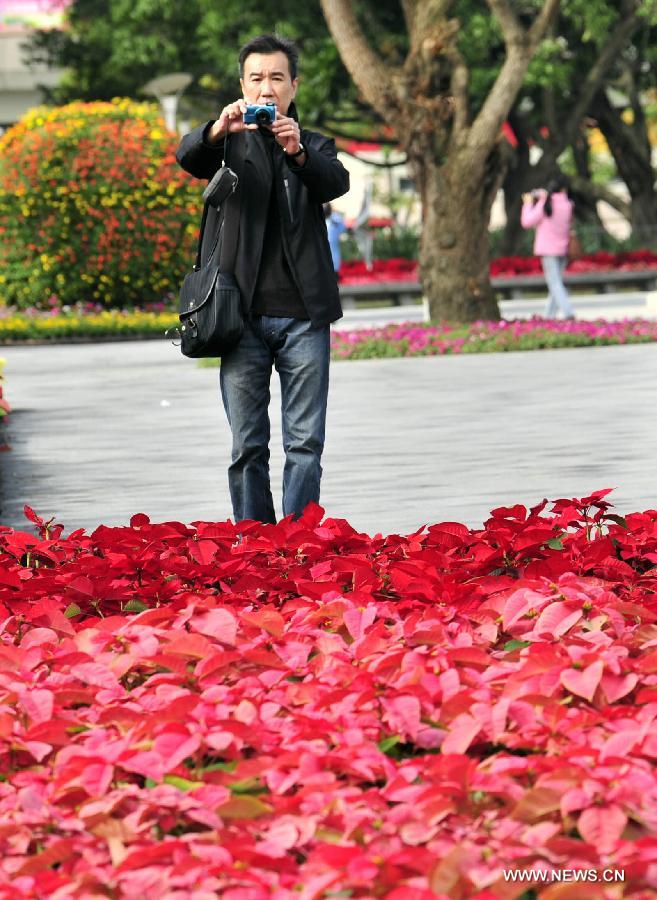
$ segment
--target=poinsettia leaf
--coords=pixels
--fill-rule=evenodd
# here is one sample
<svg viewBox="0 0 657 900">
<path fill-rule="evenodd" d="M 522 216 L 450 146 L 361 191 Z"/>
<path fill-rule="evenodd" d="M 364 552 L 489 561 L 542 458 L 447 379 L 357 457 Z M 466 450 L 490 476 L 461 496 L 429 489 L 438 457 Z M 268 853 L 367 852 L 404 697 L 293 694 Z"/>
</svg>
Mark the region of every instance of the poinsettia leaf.
<svg viewBox="0 0 657 900">
<path fill-rule="evenodd" d="M 639 680 L 639 676 L 635 673 L 629 673 L 624 676 L 605 673 L 601 680 L 601 686 L 608 703 L 613 703 L 628 695 L 636 686 Z"/>
<path fill-rule="evenodd" d="M 224 819 L 254 819 L 272 812 L 272 807 L 252 795 L 246 794 L 242 795 L 235 795 L 225 803 L 218 807 L 217 812 Z"/>
<path fill-rule="evenodd" d="M 466 713 L 459 714 L 449 728 L 448 732 L 441 746 L 442 753 L 447 754 L 459 754 L 466 753 L 472 742 L 479 733 L 481 729 L 480 723 L 473 717 Z"/>
<path fill-rule="evenodd" d="M 610 853 L 615 849 L 628 822 L 627 814 L 617 805 L 612 804 L 602 807 L 590 807 L 581 813 L 577 822 L 577 828 L 583 839 L 596 847 L 602 853 Z"/>
<path fill-rule="evenodd" d="M 513 808 L 513 817 L 522 821 L 531 823 L 538 821 L 560 809 L 561 794 L 557 791 L 548 787 L 536 786 L 527 791 Z"/>
<path fill-rule="evenodd" d="M 147 604 L 137 598 L 133 598 L 126 603 L 123 608 L 125 612 L 132 612 L 141 613 L 149 608 Z"/>
<path fill-rule="evenodd" d="M 47 847 L 29 859 L 19 867 L 16 873 L 19 877 L 31 876 L 49 869 L 53 866 L 64 862 L 70 859 L 76 853 L 75 848 L 75 842 L 73 838 L 65 838 L 56 840 Z"/>
<path fill-rule="evenodd" d="M 606 519 L 614 522 L 626 530 L 629 527 L 626 518 L 620 515 L 611 513 L 607 513 L 605 517 Z"/>
<path fill-rule="evenodd" d="M 570 692 L 591 702 L 601 680 L 604 668 L 604 664 L 602 660 L 597 660 L 582 670 L 568 669 L 561 673 L 561 683 Z"/>
<path fill-rule="evenodd" d="M 148 526 L 150 523 L 150 518 L 146 515 L 142 513 L 134 514 L 130 519 L 130 528 L 137 529 Z"/>
<path fill-rule="evenodd" d="M 567 603 L 561 602 L 554 602 L 545 607 L 540 614 L 533 629 L 533 634 L 539 636 L 547 634 L 555 638 L 559 638 L 578 622 L 583 616 L 583 609 L 575 609 Z"/>
<path fill-rule="evenodd" d="M 23 512 L 26 518 L 30 521 L 39 526 L 43 525 L 43 519 L 37 515 L 31 507 L 27 505 L 24 505 Z"/>
<path fill-rule="evenodd" d="M 243 613 L 241 617 L 243 621 L 262 629 L 274 637 L 278 638 L 282 637 L 284 632 L 285 622 L 280 613 L 274 609 L 270 608 L 264 608 L 253 612 Z"/>
<path fill-rule="evenodd" d="M 391 735 L 381 740 L 378 744 L 378 748 L 385 754 L 387 754 L 396 746 L 402 741 L 401 735 Z"/>
<path fill-rule="evenodd" d="M 51 690 L 43 688 L 38 688 L 21 693 L 19 697 L 20 702 L 33 723 L 38 723 L 51 721 L 55 707 L 55 694 Z"/>
<path fill-rule="evenodd" d="M 203 634 L 217 639 L 223 643 L 234 646 L 237 641 L 238 621 L 234 614 L 227 609 L 215 608 L 195 616 L 191 623 L 192 627 Z"/>
<path fill-rule="evenodd" d="M 523 649 L 531 645 L 531 641 L 527 641 L 512 639 L 504 644 L 503 649 L 508 652 L 520 649 Z"/>
<path fill-rule="evenodd" d="M 187 792 L 198 789 L 204 785 L 204 781 L 194 781 L 175 775 L 166 775 L 164 778 L 164 783 L 171 785 L 182 791 Z"/>
</svg>

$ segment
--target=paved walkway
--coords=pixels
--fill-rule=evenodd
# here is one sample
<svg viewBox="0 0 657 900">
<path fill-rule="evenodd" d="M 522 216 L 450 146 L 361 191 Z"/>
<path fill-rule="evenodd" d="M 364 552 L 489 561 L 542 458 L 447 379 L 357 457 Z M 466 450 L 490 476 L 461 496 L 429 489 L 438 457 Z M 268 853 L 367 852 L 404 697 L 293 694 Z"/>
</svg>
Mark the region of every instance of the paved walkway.
<svg viewBox="0 0 657 900">
<path fill-rule="evenodd" d="M 640 346 L 335 363 L 333 367 L 322 501 L 330 515 L 347 518 L 357 529 L 371 533 L 408 533 L 426 523 L 451 520 L 479 526 L 494 506 L 549 498 L 581 496 L 597 488 L 614 487 L 614 506 L 625 512 L 657 506 L 657 421 L 653 402 L 657 377 L 657 346 Z M 6 360 L 6 393 L 13 407 L 9 428 L 10 451 L 0 455 L 4 487 L 2 523 L 23 528 L 22 506 L 27 502 L 45 517 L 55 516 L 68 530 L 105 524 L 126 524 L 133 513 L 146 512 L 155 520 L 221 520 L 231 515 L 225 473 L 229 452 L 229 433 L 219 401 L 217 369 L 201 369 L 165 341 L 0 348 Z M 279 510 L 282 462 L 277 380 L 273 381 L 272 481 Z"/>
</svg>

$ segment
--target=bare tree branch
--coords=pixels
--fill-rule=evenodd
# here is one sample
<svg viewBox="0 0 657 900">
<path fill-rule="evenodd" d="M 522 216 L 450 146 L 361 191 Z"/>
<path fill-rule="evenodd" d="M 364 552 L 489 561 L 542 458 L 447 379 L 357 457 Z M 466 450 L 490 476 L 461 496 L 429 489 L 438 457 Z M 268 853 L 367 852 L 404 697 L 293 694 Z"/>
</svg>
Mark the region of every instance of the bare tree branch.
<svg viewBox="0 0 657 900">
<path fill-rule="evenodd" d="M 393 70 L 383 64 L 366 39 L 355 16 L 352 4 L 347 0 L 320 0 L 327 24 L 350 75 L 368 103 L 386 120 L 391 119 L 391 109 L 397 106 L 397 99 L 394 91 Z"/>
</svg>

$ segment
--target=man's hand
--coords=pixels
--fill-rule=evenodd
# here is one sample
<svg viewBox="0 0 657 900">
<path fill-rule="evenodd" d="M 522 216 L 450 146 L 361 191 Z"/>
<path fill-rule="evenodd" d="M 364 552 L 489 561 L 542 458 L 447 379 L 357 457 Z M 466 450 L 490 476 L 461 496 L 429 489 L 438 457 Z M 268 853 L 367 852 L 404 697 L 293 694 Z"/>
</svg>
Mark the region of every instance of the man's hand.
<svg viewBox="0 0 657 900">
<path fill-rule="evenodd" d="M 234 133 L 247 130 L 257 130 L 258 126 L 255 124 L 245 124 L 243 120 L 243 116 L 246 111 L 247 105 L 246 100 L 240 99 L 226 106 L 222 111 L 219 117 L 214 123 L 208 133 L 208 136 L 211 142 L 217 142 L 223 138 L 229 133 Z"/>
<path fill-rule="evenodd" d="M 298 124 L 292 117 L 282 116 L 278 111 L 276 119 L 270 128 L 274 135 L 276 140 L 286 153 L 293 154 L 297 152 L 300 148 L 300 129 Z M 296 159 L 302 161 L 305 157 L 299 157 Z"/>
</svg>

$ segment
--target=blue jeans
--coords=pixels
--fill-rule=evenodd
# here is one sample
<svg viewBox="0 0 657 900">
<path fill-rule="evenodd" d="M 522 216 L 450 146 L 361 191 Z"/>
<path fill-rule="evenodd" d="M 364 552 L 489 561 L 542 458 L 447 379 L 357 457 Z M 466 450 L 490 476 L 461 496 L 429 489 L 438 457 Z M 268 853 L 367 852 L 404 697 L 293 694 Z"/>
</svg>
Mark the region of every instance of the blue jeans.
<svg viewBox="0 0 657 900">
<path fill-rule="evenodd" d="M 270 485 L 269 464 L 270 419 L 269 414 L 271 372 L 274 365 L 279 374 L 281 387 L 282 431 L 285 460 L 283 479 L 283 515 L 300 516 L 309 502 L 319 502 L 322 454 L 324 443 L 329 376 L 330 334 L 329 326 L 314 327 L 310 321 L 292 318 L 253 316 L 236 348 L 223 356 L 220 371 L 221 394 L 233 437 L 232 456 L 228 477 L 235 522 L 250 519 L 274 524 L 276 520 Z"/>
<path fill-rule="evenodd" d="M 563 271 L 566 265 L 566 257 L 550 256 L 542 256 L 541 261 L 549 294 L 544 318 L 552 319 L 556 317 L 557 309 L 560 309 L 564 318 L 574 318 L 574 312 L 568 292 L 563 282 Z"/>
</svg>

